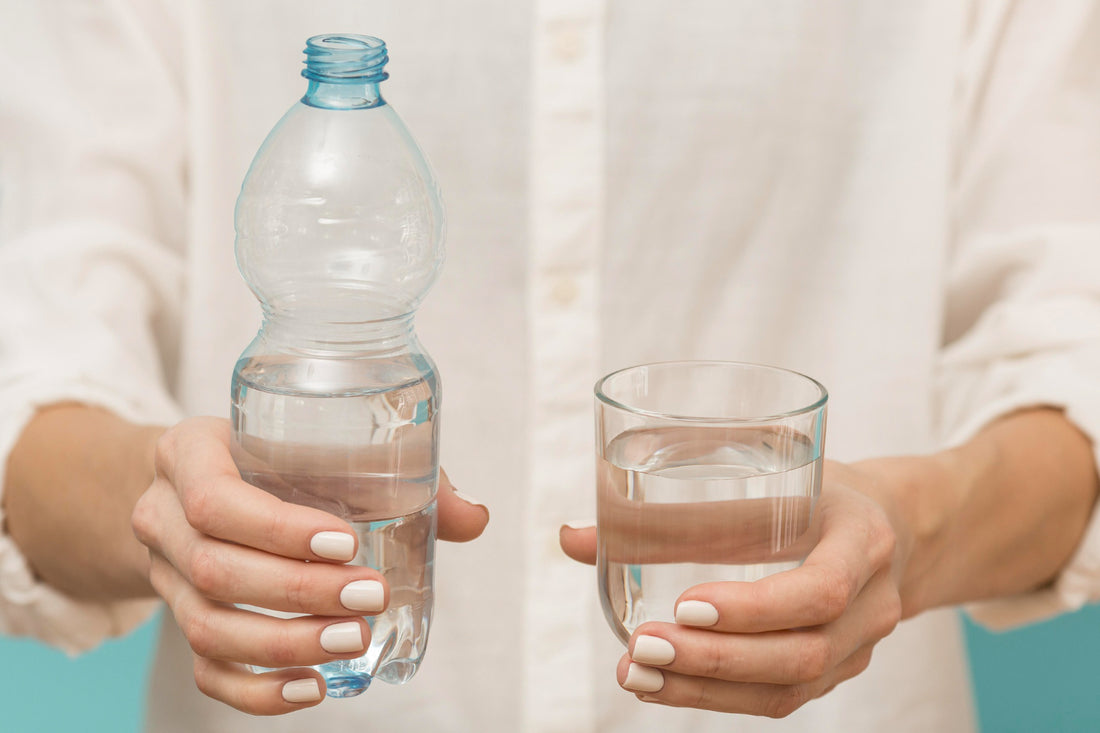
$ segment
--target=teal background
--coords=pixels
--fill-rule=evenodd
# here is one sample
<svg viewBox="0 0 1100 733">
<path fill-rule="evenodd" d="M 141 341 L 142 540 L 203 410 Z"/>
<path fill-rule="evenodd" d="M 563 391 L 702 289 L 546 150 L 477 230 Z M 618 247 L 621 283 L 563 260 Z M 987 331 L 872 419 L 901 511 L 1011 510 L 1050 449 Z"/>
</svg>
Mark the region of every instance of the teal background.
<svg viewBox="0 0 1100 733">
<path fill-rule="evenodd" d="M 150 666 L 159 615 L 125 638 L 110 641 L 86 654 L 73 658 L 64 653 L 29 639 L 0 638 L 0 730 L 4 733 L 136 733 L 141 730 L 146 676 Z"/>
<path fill-rule="evenodd" d="M 1100 607 L 1090 607 L 1080 612 L 1012 632 L 993 634 L 966 622 L 980 718 L 984 733 L 1087 732 L 1100 731 Z M 145 676 L 149 667 L 156 625 L 154 620 L 124 639 L 113 641 L 88 654 L 74 659 L 30 640 L 0 639 L 0 730 L 9 733 L 135 733 L 140 730 Z"/>
<path fill-rule="evenodd" d="M 967 621 L 967 635 L 980 719 L 983 733 L 1095 733 L 1100 730 L 1100 606 L 1092 606 L 1075 613 L 1013 631 L 993 634 Z"/>
</svg>

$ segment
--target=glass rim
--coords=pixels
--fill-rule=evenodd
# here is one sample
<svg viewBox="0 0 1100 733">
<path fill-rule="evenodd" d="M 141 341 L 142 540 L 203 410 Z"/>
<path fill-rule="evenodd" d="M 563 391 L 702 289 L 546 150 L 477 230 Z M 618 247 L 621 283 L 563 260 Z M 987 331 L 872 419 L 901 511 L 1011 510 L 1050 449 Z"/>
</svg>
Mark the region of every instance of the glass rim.
<svg viewBox="0 0 1100 733">
<path fill-rule="evenodd" d="M 673 360 L 632 365 L 615 370 L 598 379 L 593 388 L 596 399 L 606 405 L 639 416 L 684 422 L 711 423 L 752 423 L 773 422 L 808 414 L 822 409 L 828 402 L 828 391 L 819 381 L 803 373 L 787 368 L 762 363 L 720 360 Z M 624 373 L 646 368 L 676 366 L 692 366 L 748 367 L 753 369 L 780 373 L 804 380 L 816 388 L 819 397 L 809 405 L 778 413 L 748 417 L 708 417 L 676 414 L 656 411 L 630 406 L 612 398 L 605 393 L 604 386 L 608 381 Z"/>
</svg>

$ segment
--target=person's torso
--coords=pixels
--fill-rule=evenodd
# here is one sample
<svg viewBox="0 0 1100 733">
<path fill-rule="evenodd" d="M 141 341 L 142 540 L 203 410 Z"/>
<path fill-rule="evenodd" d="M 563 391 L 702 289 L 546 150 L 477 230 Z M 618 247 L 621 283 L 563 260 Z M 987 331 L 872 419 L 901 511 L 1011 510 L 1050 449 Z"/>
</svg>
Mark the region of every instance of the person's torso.
<svg viewBox="0 0 1100 733">
<path fill-rule="evenodd" d="M 254 720 L 202 697 L 193 686 L 187 644 L 171 629 L 164 635 L 150 695 L 150 731 L 405 730 L 509 732 L 787 730 L 842 731 L 969 730 L 974 723 L 957 624 L 950 611 L 907 622 L 878 648 L 870 670 L 782 722 L 646 706 L 616 686 L 613 668 L 622 650 L 600 618 L 593 569 L 569 562 L 555 546 L 559 523 L 594 515 L 591 385 L 605 371 L 643 361 L 700 358 L 768 362 L 811 374 L 830 389 L 827 455 L 842 460 L 930 447 L 932 381 L 941 325 L 955 60 L 966 11 L 949 3 L 850 3 L 621 0 L 606 2 L 273 2 L 263 8 L 237 0 L 188 4 L 182 11 L 182 78 L 190 116 L 188 288 L 175 389 L 188 413 L 226 415 L 232 365 L 259 325 L 259 309 L 234 266 L 232 209 L 248 163 L 268 130 L 305 89 L 298 72 L 305 37 L 321 32 L 362 32 L 386 39 L 392 57 L 383 93 L 405 120 L 438 172 L 448 210 L 448 256 L 443 275 L 417 315 L 417 329 L 444 381 L 442 462 L 458 486 L 491 506 L 492 524 L 479 542 L 439 548 L 436 615 L 425 665 L 414 680 L 400 689 L 378 684 L 358 700 L 336 701 L 282 719 Z"/>
</svg>

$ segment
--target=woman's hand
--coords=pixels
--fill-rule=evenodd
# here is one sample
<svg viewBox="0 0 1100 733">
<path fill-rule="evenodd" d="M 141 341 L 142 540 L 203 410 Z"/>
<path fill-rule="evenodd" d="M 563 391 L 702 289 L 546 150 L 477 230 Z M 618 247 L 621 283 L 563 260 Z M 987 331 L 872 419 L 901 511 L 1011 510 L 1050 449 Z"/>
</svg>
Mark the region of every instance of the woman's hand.
<svg viewBox="0 0 1100 733">
<path fill-rule="evenodd" d="M 822 494 L 809 532 L 814 546 L 801 567 L 752 582 L 713 582 L 690 588 L 677 599 L 676 623 L 645 623 L 635 631 L 617 669 L 618 683 L 644 701 L 729 712 L 782 717 L 867 668 L 874 645 L 894 629 L 902 615 L 897 534 L 886 511 L 873 498 L 875 478 L 853 467 L 832 463 L 826 467 Z M 562 548 L 576 559 L 591 560 L 594 546 L 593 530 L 574 530 L 562 529 Z"/>
<path fill-rule="evenodd" d="M 637 628 L 617 669 L 619 683 L 645 701 L 781 718 L 867 668 L 874 646 L 894 629 L 899 620 L 932 608 L 1028 592 L 1052 583 L 1075 552 L 1095 505 L 1100 483 L 1090 441 L 1056 409 L 1038 408 L 1012 413 L 989 424 L 964 445 L 930 455 L 877 458 L 853 464 L 825 463 L 822 491 L 804 544 L 810 551 L 800 567 L 752 582 L 715 582 L 687 589 L 677 601 L 675 623 L 646 623 Z M 595 562 L 596 530 L 561 528 L 561 547 L 575 560 Z M 734 518 L 733 528 L 754 527 L 752 508 L 716 516 Z M 727 540 L 721 551 L 735 555 L 755 543 Z M 700 536 L 713 536 L 715 528 L 703 521 Z"/>
<path fill-rule="evenodd" d="M 165 599 L 195 654 L 194 673 L 199 688 L 206 694 L 252 715 L 280 714 L 319 703 L 326 689 L 320 674 L 304 667 L 360 656 L 370 643 L 370 628 L 362 616 L 380 613 L 388 603 L 388 589 L 381 575 L 370 568 L 343 564 L 357 555 L 357 538 L 349 524 L 324 511 L 287 503 L 241 480 L 230 453 L 230 432 L 227 420 L 195 417 L 163 432 L 155 448 L 156 477 L 134 507 L 132 522 L 135 534 L 150 553 L 149 578 L 157 593 Z M 480 535 L 488 520 L 487 509 L 457 497 L 450 482 L 442 474 L 438 497 L 439 539 L 465 542 Z M 275 618 L 235 607 L 235 603 L 303 615 L 292 619 Z M 279 669 L 261 674 L 249 673 L 244 664 Z"/>
<path fill-rule="evenodd" d="M 650 623 L 637 628 L 618 669 L 619 684 L 651 702 L 781 718 L 867 668 L 875 644 L 894 630 L 903 613 L 898 580 L 896 532 L 884 510 L 855 486 L 867 486 L 871 479 L 848 467 L 835 463 L 826 469 L 826 486 L 819 504 L 819 520 L 810 531 L 820 532 L 818 542 L 801 567 L 750 583 L 713 583 L 697 586 L 684 593 L 677 602 L 676 624 Z"/>
</svg>

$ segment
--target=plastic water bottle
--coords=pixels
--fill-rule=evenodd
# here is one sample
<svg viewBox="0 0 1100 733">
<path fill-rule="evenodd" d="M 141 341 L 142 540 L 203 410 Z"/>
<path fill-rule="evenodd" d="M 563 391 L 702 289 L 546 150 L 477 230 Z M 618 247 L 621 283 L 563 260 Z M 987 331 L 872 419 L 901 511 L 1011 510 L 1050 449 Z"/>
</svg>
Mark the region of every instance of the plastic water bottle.
<svg viewBox="0 0 1100 733">
<path fill-rule="evenodd" d="M 289 502 L 320 508 L 349 521 L 358 533 L 361 550 L 353 562 L 379 569 L 391 588 L 388 611 L 369 619 L 372 643 L 361 658 L 320 665 L 331 697 L 359 695 L 374 678 L 400 684 L 413 677 L 424 654 L 432 611 L 440 388 L 434 365 L 412 331 L 412 315 L 436 277 L 443 259 L 444 214 L 434 174 L 405 125 L 379 93 L 388 58 L 385 42 L 365 35 L 331 35 L 309 38 L 305 51 L 308 89 L 266 138 L 247 173 L 236 207 L 236 257 L 242 275 L 263 306 L 263 327 L 236 364 L 232 382 L 233 454 L 243 479 Z"/>
</svg>

